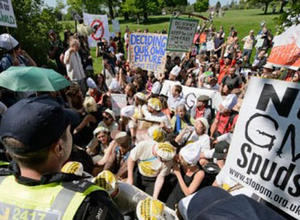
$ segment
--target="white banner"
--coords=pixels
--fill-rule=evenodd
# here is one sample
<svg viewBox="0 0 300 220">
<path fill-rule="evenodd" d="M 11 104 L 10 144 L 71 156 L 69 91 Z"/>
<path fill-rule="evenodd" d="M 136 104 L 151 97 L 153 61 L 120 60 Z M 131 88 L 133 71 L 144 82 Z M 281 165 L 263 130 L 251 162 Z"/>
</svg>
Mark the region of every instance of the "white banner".
<svg viewBox="0 0 300 220">
<path fill-rule="evenodd" d="M 292 83 L 276 80 L 263 79 L 252 77 L 249 84 L 239 115 L 226 161 L 225 165 L 228 171 L 228 175 L 258 195 L 297 219 L 300 219 L 300 131 L 300 125 L 299 121 L 300 117 L 300 93 L 299 95 L 300 85 L 297 83 Z"/>
<path fill-rule="evenodd" d="M 112 109 L 116 116 L 120 116 L 120 112 L 121 108 L 125 107 L 127 105 L 127 101 L 126 96 L 125 94 L 111 94 Z"/>
<path fill-rule="evenodd" d="M 89 26 L 92 28 L 93 32 L 88 38 L 88 42 L 90 47 L 96 47 L 97 43 L 98 42 L 103 38 L 107 40 L 109 40 L 110 33 L 109 31 L 108 20 L 107 15 L 97 15 L 93 14 L 83 13 L 83 16 L 84 24 Z"/>
<path fill-rule="evenodd" d="M 189 109 L 190 109 L 196 104 L 197 100 L 197 98 L 201 95 L 206 95 L 210 97 L 212 101 L 212 107 L 217 110 L 219 105 L 222 101 L 222 97 L 221 95 L 218 91 L 214 90 L 204 89 L 194 87 L 182 86 L 182 92 L 185 99 L 185 103 L 188 108 Z M 169 96 L 169 95 L 172 90 L 173 85 L 179 83 L 173 81 L 165 80 L 162 88 L 160 94 L 167 96 Z"/>
<path fill-rule="evenodd" d="M 198 24 L 198 20 L 188 19 L 175 18 L 171 18 L 168 37 L 167 48 L 168 51 L 189 51 L 193 42 L 193 39 L 197 29 Z"/>
<path fill-rule="evenodd" d="M 14 27 L 16 28 L 17 27 L 16 20 L 13 9 L 12 5 L 11 0 L 0 0 L 0 24 L 1 26 Z"/>
<path fill-rule="evenodd" d="M 116 33 L 120 32 L 120 27 L 119 20 L 115 19 L 113 19 L 112 22 L 113 32 Z"/>
</svg>

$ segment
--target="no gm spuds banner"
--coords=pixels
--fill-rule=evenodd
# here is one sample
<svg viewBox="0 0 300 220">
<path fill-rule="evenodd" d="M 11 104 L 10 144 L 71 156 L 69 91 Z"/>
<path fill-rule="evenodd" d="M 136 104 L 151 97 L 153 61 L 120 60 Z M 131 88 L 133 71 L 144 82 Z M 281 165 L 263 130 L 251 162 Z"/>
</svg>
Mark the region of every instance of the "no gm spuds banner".
<svg viewBox="0 0 300 220">
<path fill-rule="evenodd" d="M 253 77 L 250 81 L 240 112 L 231 144 L 229 150 L 225 166 L 228 171 L 228 175 L 258 195 L 297 219 L 300 219 L 300 91 L 300 83 L 292 83 L 276 80 L 262 79 Z"/>
<path fill-rule="evenodd" d="M 160 34 L 144 33 L 132 33 L 130 36 L 129 49 L 129 53 L 130 63 L 131 67 L 135 68 L 139 67 L 145 70 L 155 72 L 160 72 L 164 71 L 166 60 L 166 51 L 167 35 Z"/>
</svg>

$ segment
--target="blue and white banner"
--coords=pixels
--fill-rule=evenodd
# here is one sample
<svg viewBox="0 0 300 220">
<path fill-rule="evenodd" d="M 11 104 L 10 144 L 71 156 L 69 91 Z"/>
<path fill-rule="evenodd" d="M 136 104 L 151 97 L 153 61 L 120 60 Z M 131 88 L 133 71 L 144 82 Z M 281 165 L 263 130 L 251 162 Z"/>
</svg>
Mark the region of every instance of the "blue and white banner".
<svg viewBox="0 0 300 220">
<path fill-rule="evenodd" d="M 164 71 L 166 60 L 166 51 L 167 35 L 160 34 L 144 33 L 132 33 L 130 36 L 129 51 L 129 55 L 131 67 L 135 68 L 138 67 L 142 68 L 144 70 L 156 72 L 160 72 Z"/>
</svg>

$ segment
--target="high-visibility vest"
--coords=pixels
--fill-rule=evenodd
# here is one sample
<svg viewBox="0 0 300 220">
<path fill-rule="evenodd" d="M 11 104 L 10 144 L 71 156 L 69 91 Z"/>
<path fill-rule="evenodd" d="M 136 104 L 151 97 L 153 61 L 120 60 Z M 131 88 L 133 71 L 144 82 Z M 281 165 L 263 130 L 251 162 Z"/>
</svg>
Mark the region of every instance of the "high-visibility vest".
<svg viewBox="0 0 300 220">
<path fill-rule="evenodd" d="M 63 183 L 56 182 L 43 185 L 30 186 L 17 183 L 14 176 L 0 176 L 0 220 L 22 219 L 25 220 L 46 220 L 61 219 L 65 220 L 73 219 L 79 207 L 87 195 L 88 195 L 92 192 L 103 189 L 90 183 L 85 180 L 77 180 L 70 182 L 64 182 L 73 185 L 73 189 L 72 187 L 65 188 Z M 76 188 L 78 185 L 78 191 Z"/>
<path fill-rule="evenodd" d="M 0 159 L 0 166 L 7 165 L 9 165 L 9 163 L 4 161 L 1 161 Z"/>
</svg>

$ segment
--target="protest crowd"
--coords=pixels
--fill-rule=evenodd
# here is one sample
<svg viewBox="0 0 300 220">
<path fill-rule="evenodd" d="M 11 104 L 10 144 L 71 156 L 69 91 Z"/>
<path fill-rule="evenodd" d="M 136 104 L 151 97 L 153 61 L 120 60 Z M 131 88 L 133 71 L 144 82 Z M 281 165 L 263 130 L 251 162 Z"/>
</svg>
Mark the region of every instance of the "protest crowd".
<svg viewBox="0 0 300 220">
<path fill-rule="evenodd" d="M 228 31 L 221 27 L 215 27 L 204 21 L 196 30 L 190 50 L 186 52 L 168 51 L 165 56 L 164 69 L 157 71 L 149 71 L 131 64 L 130 38 L 132 34 L 148 34 L 148 30 L 131 30 L 127 27 L 125 33 L 117 33 L 109 39 L 102 38 L 97 41 L 96 52 L 97 59 L 102 59 L 104 69 L 100 72 L 93 71 L 93 63 L 87 36 L 79 25 L 77 34 L 66 29 L 63 40 L 54 30 L 49 30 L 49 53 L 46 55 L 56 63 L 58 73 L 70 82 L 70 86 L 54 91 L 24 91 L 1 88 L 0 103 L 1 122 L 0 126 L 1 146 L 0 164 L 4 167 L 0 172 L 0 207 L 8 201 L 8 209 L 18 205 L 18 200 L 29 205 L 18 211 L 41 209 L 30 214 L 44 215 L 47 219 L 55 219 L 57 214 L 51 211 L 57 208 L 65 219 L 203 219 L 214 219 L 214 208 L 207 209 L 206 204 L 218 200 L 213 196 L 222 194 L 231 201 L 230 193 L 247 195 L 241 203 L 252 198 L 264 204 L 262 208 L 256 204 L 256 214 L 261 218 L 252 218 L 250 213 L 243 215 L 243 206 L 229 211 L 239 213 L 235 219 L 285 219 L 275 207 L 265 202 L 249 191 L 243 192 L 243 187 L 227 175 L 223 168 L 250 76 L 255 76 L 260 78 L 275 79 L 292 82 L 300 82 L 300 69 L 278 68 L 267 62 L 269 52 L 272 47 L 273 36 L 266 23 L 258 24 L 261 28 L 258 34 L 249 29 L 249 35 L 241 37 L 233 25 Z M 0 44 L 4 52 L 0 62 L 0 76 L 14 67 L 24 68 L 38 66 L 30 54 L 23 50 L 17 39 L 5 33 L 0 36 Z M 28 188 L 33 196 L 28 199 L 22 191 Z M 46 66 L 41 66 L 39 74 L 44 74 Z M 215 186 L 204 192 L 200 190 L 208 186 Z M 166 34 L 165 30 L 160 30 L 155 34 Z M 7 213 L 8 219 L 12 219 L 12 214 Z M 122 208 L 130 205 L 134 208 Z M 38 190 L 39 185 L 44 193 Z"/>
</svg>

